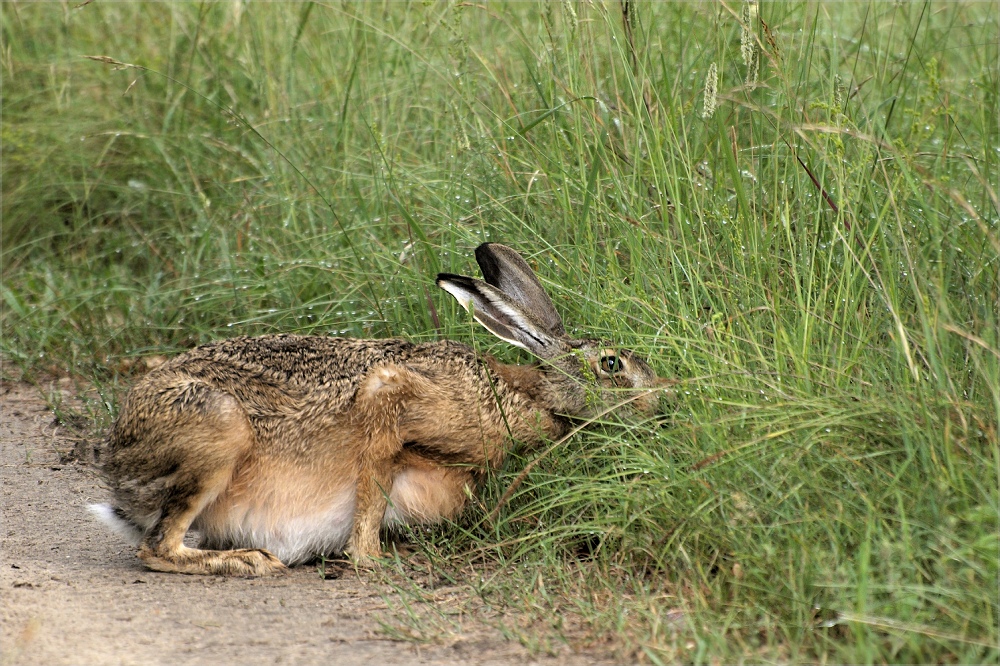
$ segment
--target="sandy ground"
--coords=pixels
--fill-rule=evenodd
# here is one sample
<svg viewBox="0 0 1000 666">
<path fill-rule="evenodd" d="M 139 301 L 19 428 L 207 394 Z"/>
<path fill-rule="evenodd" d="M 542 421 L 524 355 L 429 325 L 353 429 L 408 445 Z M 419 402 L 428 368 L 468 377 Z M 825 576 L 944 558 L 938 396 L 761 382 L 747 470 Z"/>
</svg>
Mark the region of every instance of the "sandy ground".
<svg viewBox="0 0 1000 666">
<path fill-rule="evenodd" d="M 333 581 L 322 578 L 314 566 L 301 566 L 282 576 L 262 580 L 153 573 L 143 568 L 129 547 L 89 516 L 85 505 L 110 498 L 90 460 L 67 460 L 76 443 L 68 430 L 56 423 L 36 387 L 0 382 L 0 533 L 0 664 L 266 664 L 567 664 L 598 663 L 594 658 L 570 653 L 555 657 L 536 657 L 483 622 L 472 620 L 430 644 L 396 640 L 384 629 L 395 621 L 390 608 L 400 608 L 390 586 L 349 570 Z"/>
</svg>

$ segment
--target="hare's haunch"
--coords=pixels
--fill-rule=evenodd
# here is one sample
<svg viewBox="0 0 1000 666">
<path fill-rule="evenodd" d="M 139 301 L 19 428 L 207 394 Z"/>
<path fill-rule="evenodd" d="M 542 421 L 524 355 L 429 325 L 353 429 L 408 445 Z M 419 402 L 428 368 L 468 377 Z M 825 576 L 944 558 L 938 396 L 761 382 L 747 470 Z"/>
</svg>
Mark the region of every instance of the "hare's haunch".
<svg viewBox="0 0 1000 666">
<path fill-rule="evenodd" d="M 530 445 L 565 433 L 571 418 L 588 416 L 599 402 L 623 401 L 622 389 L 645 390 L 628 408 L 649 413 L 658 406 L 655 388 L 665 384 L 642 359 L 627 350 L 612 350 L 596 341 L 569 339 L 553 304 L 526 262 L 514 251 L 500 244 L 483 244 L 475 252 L 486 281 L 442 273 L 436 280 L 497 337 L 531 351 L 540 362 L 529 366 L 506 365 L 455 341 L 415 344 L 400 340 L 366 340 L 288 335 L 235 338 L 198 347 L 171 360 L 143 377 L 129 392 L 109 433 L 105 470 L 114 494 L 114 504 L 90 507 L 99 518 L 138 546 L 138 555 L 151 570 L 197 574 L 264 575 L 322 554 L 343 553 L 362 561 L 380 553 L 379 531 L 383 526 L 430 523 L 457 516 L 486 467 L 499 465 L 514 442 Z M 189 528 L 202 535 L 198 549 L 183 545 Z"/>
</svg>

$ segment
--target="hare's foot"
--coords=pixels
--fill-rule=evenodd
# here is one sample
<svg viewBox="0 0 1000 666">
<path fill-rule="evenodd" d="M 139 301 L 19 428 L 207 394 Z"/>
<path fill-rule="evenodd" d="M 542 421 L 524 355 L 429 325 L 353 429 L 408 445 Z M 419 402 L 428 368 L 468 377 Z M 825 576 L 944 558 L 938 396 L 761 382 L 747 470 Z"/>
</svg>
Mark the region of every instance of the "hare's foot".
<svg viewBox="0 0 1000 666">
<path fill-rule="evenodd" d="M 374 520 L 367 521 L 363 519 L 356 522 L 345 553 L 353 565 L 359 569 L 372 569 L 378 567 L 378 559 L 383 555 L 379 538 L 378 523 Z M 377 515 L 376 520 L 381 517 Z"/>
<path fill-rule="evenodd" d="M 263 549 L 209 550 L 196 549 L 183 546 L 169 551 L 152 548 L 144 544 L 139 549 L 138 556 L 151 570 L 172 573 L 237 576 L 262 576 L 281 573 L 287 570 L 284 564 L 271 553 Z"/>
<path fill-rule="evenodd" d="M 380 564 L 379 558 L 381 554 L 371 555 L 358 555 L 348 554 L 350 565 L 357 571 L 373 571 L 379 568 Z"/>
</svg>

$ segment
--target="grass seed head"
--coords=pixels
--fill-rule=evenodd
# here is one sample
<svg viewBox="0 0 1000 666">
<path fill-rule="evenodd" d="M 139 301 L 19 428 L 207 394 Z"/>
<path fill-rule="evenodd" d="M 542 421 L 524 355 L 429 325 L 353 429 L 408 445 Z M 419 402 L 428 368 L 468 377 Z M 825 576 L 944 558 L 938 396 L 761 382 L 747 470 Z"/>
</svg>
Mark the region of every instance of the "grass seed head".
<svg viewBox="0 0 1000 666">
<path fill-rule="evenodd" d="M 714 113 L 717 107 L 718 81 L 718 66 L 713 62 L 709 66 L 704 89 L 704 105 L 702 113 L 702 117 L 706 119 L 711 117 Z"/>
</svg>

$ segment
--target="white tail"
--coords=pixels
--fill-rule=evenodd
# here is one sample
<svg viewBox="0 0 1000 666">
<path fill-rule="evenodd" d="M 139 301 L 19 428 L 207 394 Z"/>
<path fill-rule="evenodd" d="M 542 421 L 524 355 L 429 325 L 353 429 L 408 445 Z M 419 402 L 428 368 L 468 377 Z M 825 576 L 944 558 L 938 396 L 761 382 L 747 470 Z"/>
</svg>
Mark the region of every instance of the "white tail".
<svg viewBox="0 0 1000 666">
<path fill-rule="evenodd" d="M 139 546 L 141 542 L 143 535 L 142 531 L 135 525 L 122 517 L 111 504 L 90 504 L 86 507 L 95 517 L 117 534 L 134 546 Z"/>
</svg>

